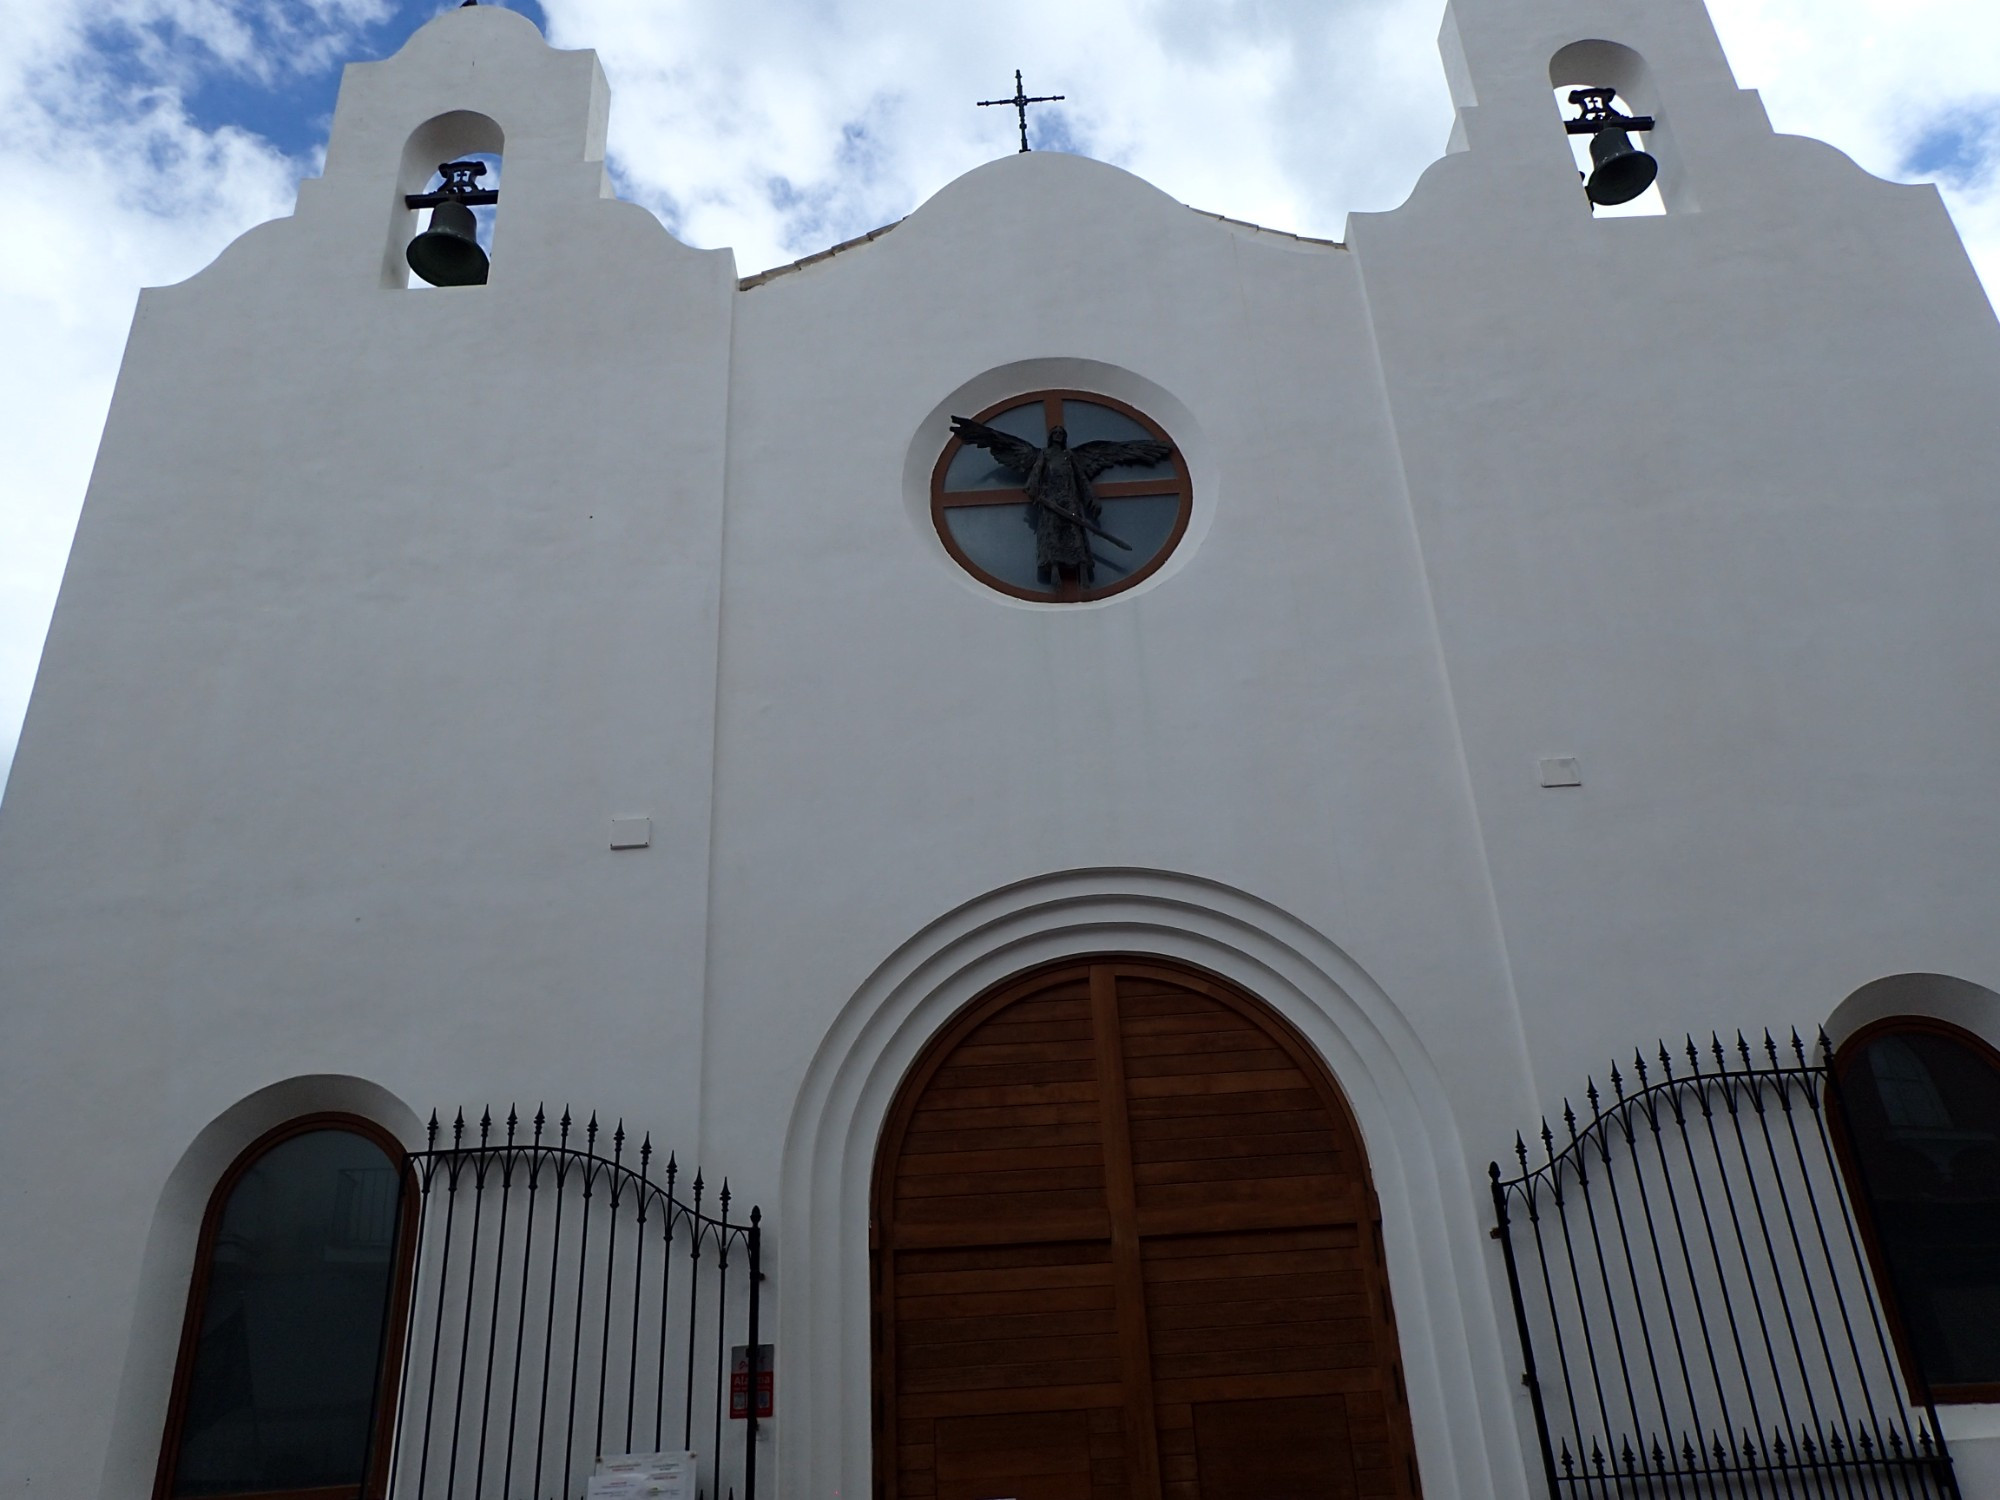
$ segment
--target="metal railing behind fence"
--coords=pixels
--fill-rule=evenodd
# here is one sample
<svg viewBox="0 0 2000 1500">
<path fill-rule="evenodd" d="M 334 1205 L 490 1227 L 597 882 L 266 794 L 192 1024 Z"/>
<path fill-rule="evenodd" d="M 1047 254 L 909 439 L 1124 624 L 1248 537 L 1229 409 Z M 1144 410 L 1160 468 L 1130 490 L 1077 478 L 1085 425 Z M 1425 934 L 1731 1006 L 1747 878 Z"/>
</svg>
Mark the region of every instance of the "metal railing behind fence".
<svg viewBox="0 0 2000 1500">
<path fill-rule="evenodd" d="M 1560 1130 L 1543 1123 L 1537 1157 L 1516 1137 L 1517 1176 L 1490 1167 L 1497 1237 L 1503 1248 L 1551 1497 L 1767 1496 L 1851 1500 L 1958 1496 L 1951 1463 L 1929 1396 L 1908 1397 L 1835 1147 L 1829 1111 L 1837 1107 L 1822 1038 L 1817 1062 L 1794 1033 L 1787 1056 L 1766 1033 L 1760 1055 L 1739 1035 L 1733 1052 L 1718 1039 L 1634 1059 L 1631 1076 L 1613 1068 L 1608 1099 L 1591 1082 L 1583 1117 L 1565 1104 Z"/>
<path fill-rule="evenodd" d="M 733 1220 L 727 1182 L 705 1208 L 702 1177 L 683 1185 L 674 1158 L 658 1163 L 648 1136 L 630 1156 L 622 1122 L 603 1137 L 595 1115 L 578 1131 L 567 1110 L 552 1125 L 541 1110 L 527 1123 L 510 1110 L 502 1127 L 485 1114 L 473 1128 L 458 1114 L 445 1145 L 434 1114 L 427 1149 L 410 1156 L 404 1190 L 416 1196 L 410 1280 L 386 1487 L 390 1500 L 578 1500 L 600 1455 L 693 1451 L 700 1490 L 710 1500 L 756 1500 L 757 1424 L 755 1408 L 731 1418 L 731 1346 L 759 1344 L 761 1213 Z"/>
</svg>

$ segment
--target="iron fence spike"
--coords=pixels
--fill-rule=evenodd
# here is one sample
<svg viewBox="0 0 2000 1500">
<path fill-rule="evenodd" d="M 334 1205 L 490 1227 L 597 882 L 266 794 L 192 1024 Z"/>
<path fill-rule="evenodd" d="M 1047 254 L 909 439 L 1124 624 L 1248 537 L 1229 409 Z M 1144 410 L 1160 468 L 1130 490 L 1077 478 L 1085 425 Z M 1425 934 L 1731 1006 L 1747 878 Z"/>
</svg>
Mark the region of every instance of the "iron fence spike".
<svg viewBox="0 0 2000 1500">
<path fill-rule="evenodd" d="M 1893 1456 L 1900 1459 L 1903 1454 L 1903 1445 L 1900 1435 L 1892 1428 L 1887 1439 L 1889 1447 Z"/>
<path fill-rule="evenodd" d="M 1594 1120 L 1602 1113 L 1599 1106 L 1600 1094 L 1593 1077 L 1587 1077 L 1586 1084 L 1586 1098 Z"/>
<path fill-rule="evenodd" d="M 1610 1069 L 1609 1076 L 1616 1098 L 1621 1102 L 1625 1097 L 1622 1074 L 1618 1066 L 1615 1062 Z"/>
<path fill-rule="evenodd" d="M 761 1208 L 757 1205 L 753 1205 L 750 1214 L 749 1222 L 753 1228 L 761 1226 Z"/>
<path fill-rule="evenodd" d="M 437 1113 L 434 1108 L 429 1119 L 426 1131 L 428 1145 L 429 1149 L 435 1150 L 441 1127 Z"/>
<path fill-rule="evenodd" d="M 488 1144 L 493 1126 L 490 1108 L 483 1107 L 479 1124 L 480 1143 L 482 1147 Z"/>
<path fill-rule="evenodd" d="M 1778 1047 L 1768 1026 L 1764 1031 L 1764 1048 L 1771 1068 L 1775 1070 L 1779 1067 L 1778 1054 Z"/>
<path fill-rule="evenodd" d="M 461 1108 L 456 1111 L 452 1132 L 453 1138 L 453 1149 L 460 1149 L 466 1125 L 463 1109 Z"/>
</svg>

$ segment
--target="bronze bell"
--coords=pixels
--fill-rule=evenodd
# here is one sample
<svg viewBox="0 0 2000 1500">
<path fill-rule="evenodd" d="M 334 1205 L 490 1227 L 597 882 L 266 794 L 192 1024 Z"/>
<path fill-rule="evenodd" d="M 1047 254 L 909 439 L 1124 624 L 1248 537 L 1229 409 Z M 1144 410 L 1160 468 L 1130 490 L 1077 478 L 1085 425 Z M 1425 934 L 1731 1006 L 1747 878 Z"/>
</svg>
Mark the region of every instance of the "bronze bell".
<svg viewBox="0 0 2000 1500">
<path fill-rule="evenodd" d="M 1592 203 L 1603 206 L 1615 206 L 1630 202 L 1645 192 L 1657 178 L 1659 166 L 1655 157 L 1633 146 L 1629 133 L 1618 130 L 1603 130 L 1592 137 L 1590 148 L 1594 169 L 1586 185 L 1586 193 Z"/>
<path fill-rule="evenodd" d="M 405 253 L 410 267 L 423 280 L 434 286 L 484 285 L 488 279 L 489 259 L 477 241 L 475 217 L 468 206 L 454 199 L 445 199 L 434 206 L 429 227 L 411 240 Z"/>
</svg>

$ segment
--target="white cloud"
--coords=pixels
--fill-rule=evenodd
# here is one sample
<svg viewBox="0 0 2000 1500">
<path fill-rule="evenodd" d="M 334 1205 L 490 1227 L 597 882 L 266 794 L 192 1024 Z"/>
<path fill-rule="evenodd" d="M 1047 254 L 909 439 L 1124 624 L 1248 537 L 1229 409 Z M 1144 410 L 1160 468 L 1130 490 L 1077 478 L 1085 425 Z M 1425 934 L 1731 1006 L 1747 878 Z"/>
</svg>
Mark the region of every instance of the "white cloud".
<svg viewBox="0 0 2000 1500">
<path fill-rule="evenodd" d="M 1434 43 L 1442 0 L 1018 0 L 1006 6 L 910 0 L 544 0 L 556 44 L 597 47 L 613 83 L 612 162 L 621 184 L 697 245 L 733 245 L 745 272 L 782 262 L 901 216 L 960 173 L 1011 148 L 1012 110 L 975 108 L 972 101 L 1009 94 L 1017 65 L 1032 92 L 1068 94 L 1054 116 L 1080 150 L 1127 167 L 1196 206 L 1304 233 L 1338 236 L 1348 211 L 1393 207 L 1442 147 L 1450 117 Z M 253 222 L 287 211 L 301 164 L 241 129 L 197 125 L 183 101 L 218 75 L 281 83 L 353 54 L 361 27 L 394 8 L 383 0 L 0 0 L 0 194 L 7 230 L 0 244 L 0 482 L 0 767 L 22 710 L 138 288 L 185 278 Z M 1880 176 L 1900 176 L 1929 135 L 1934 156 L 1955 125 L 1970 146 L 2000 151 L 2000 90 L 1989 65 L 2000 52 L 2000 7 L 1987 0 L 1711 0 L 1742 82 L 1761 89 L 1778 128 L 1828 139 Z M 1989 287 L 2000 288 L 2000 172 L 1989 158 L 1957 167 L 1943 190 Z"/>
<path fill-rule="evenodd" d="M 386 5 L 386 0 L 314 0 L 290 7 L 275 27 L 253 7 L 214 0 L 135 0 L 108 5 L 69 0 L 0 5 L 0 201 L 6 208 L 0 246 L 0 461 L 0 777 L 5 775 L 102 425 L 139 286 L 176 282 L 197 271 L 244 228 L 289 210 L 300 165 L 241 128 L 203 129 L 188 118 L 181 97 L 201 76 L 225 69 L 264 79 L 308 66 Z"/>
<path fill-rule="evenodd" d="M 1236 216 L 1335 234 L 1348 206 L 1391 207 L 1443 143 L 1450 111 L 1432 40 L 1438 23 L 1432 5 L 1404 0 L 1355 0 L 1326 5 L 1247 0 L 1134 0 L 1081 6 L 1073 0 L 1023 0 L 1004 9 L 893 0 L 833 11 L 782 0 L 547 0 L 553 41 L 599 48 L 614 88 L 612 152 L 621 183 L 695 244 L 733 246 L 746 272 L 789 259 L 901 216 L 955 176 L 1009 149 L 1016 135 L 1012 109 L 976 109 L 975 100 L 1010 95 L 1014 67 L 1023 68 L 1030 94 L 1064 93 L 1065 104 L 1035 110 L 1041 129 L 1059 121 L 1081 150 L 1131 169 L 1182 199 Z"/>
<path fill-rule="evenodd" d="M 1904 170 L 1926 135 L 1936 126 L 1971 116 L 2000 125 L 2000 78 L 1993 66 L 2000 53 L 2000 7 L 1983 0 L 1711 0 L 1711 10 L 1740 82 L 1758 89 L 1777 129 L 1830 141 L 1878 176 L 1900 179 L 1927 175 Z M 1990 294 L 2000 297 L 2000 130 L 1991 128 L 1983 171 L 1938 184 Z"/>
</svg>

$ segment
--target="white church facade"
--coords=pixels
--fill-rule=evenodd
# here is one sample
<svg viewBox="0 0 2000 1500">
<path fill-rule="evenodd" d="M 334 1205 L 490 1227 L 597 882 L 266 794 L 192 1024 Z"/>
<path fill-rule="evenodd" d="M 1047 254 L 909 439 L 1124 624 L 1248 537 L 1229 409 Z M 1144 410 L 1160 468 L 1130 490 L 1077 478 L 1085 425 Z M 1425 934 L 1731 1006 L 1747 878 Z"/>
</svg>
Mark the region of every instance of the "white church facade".
<svg viewBox="0 0 2000 1500">
<path fill-rule="evenodd" d="M 1451 0 L 1440 39 L 1458 124 L 1406 203 L 1319 242 L 1198 213 L 1107 164 L 1027 152 L 973 170 L 884 232 L 757 277 L 610 194 L 604 72 L 504 8 L 456 9 L 344 78 L 322 177 L 189 281 L 142 295 L 0 819 L 0 1496 L 531 1497 L 637 1493 L 925 1500 L 2000 1495 L 2000 705 L 1991 665 L 2000 630 L 2000 328 L 1934 189 L 1882 183 L 1824 144 L 1774 133 L 1695 0 Z M 1662 212 L 1594 214 L 1564 121 L 1623 111 Z M 486 248 L 432 241 L 469 284 L 419 285 L 406 248 L 473 159 Z"/>
</svg>

